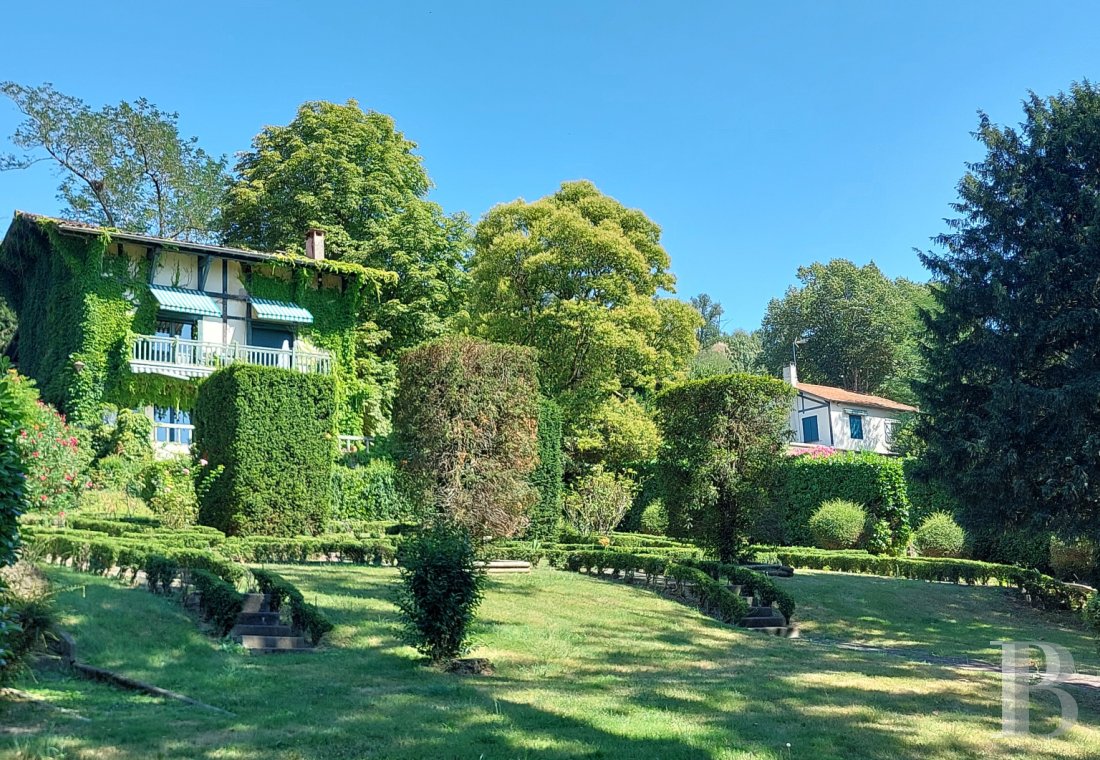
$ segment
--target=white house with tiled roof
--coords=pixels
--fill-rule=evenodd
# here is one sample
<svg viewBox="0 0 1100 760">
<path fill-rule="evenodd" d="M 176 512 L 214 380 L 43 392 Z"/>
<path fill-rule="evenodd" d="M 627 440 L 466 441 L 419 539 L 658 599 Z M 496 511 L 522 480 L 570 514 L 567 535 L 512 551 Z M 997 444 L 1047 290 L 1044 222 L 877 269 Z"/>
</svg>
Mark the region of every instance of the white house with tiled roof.
<svg viewBox="0 0 1100 760">
<path fill-rule="evenodd" d="M 783 378 L 798 391 L 791 413 L 792 453 L 819 446 L 824 446 L 841 450 L 862 450 L 889 454 L 896 429 L 904 415 L 918 411 L 915 407 L 880 396 L 856 393 L 839 388 L 799 382 L 795 365 L 791 364 L 784 369 Z"/>
</svg>

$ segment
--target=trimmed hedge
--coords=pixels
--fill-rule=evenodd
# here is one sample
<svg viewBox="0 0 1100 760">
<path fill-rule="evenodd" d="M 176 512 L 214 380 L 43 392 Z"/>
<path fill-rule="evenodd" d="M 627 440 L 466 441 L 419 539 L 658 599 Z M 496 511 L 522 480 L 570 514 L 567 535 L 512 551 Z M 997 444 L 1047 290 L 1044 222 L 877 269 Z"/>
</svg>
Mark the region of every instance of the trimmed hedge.
<svg viewBox="0 0 1100 760">
<path fill-rule="evenodd" d="M 742 585 L 742 590 L 760 599 L 763 604 L 775 604 L 789 624 L 796 608 L 796 603 L 792 595 L 782 588 L 770 577 L 764 574 L 739 565 L 727 564 L 710 560 L 683 560 L 681 564 L 700 569 L 716 580 L 726 579 L 729 584 Z"/>
<path fill-rule="evenodd" d="M 258 563 L 291 563 L 323 560 L 328 562 L 334 555 L 337 561 L 361 564 L 393 564 L 396 556 L 396 542 L 379 539 L 359 539 L 353 536 L 329 536 L 284 538 L 255 536 L 241 539 L 230 539 L 219 550 L 241 562 Z"/>
<path fill-rule="evenodd" d="M 563 465 L 562 442 L 563 419 L 560 407 L 550 399 L 541 399 L 539 403 L 538 420 L 538 463 L 530 477 L 531 484 L 539 491 L 539 499 L 530 512 L 530 521 L 525 536 L 529 540 L 552 540 L 557 533 L 562 516 Z"/>
<path fill-rule="evenodd" d="M 202 490 L 199 521 L 231 535 L 311 535 L 323 532 L 332 499 L 332 474 L 336 453 L 336 389 L 332 377 L 274 368 L 235 364 L 215 372 L 200 385 L 194 411 L 196 449 L 208 462 L 209 472 L 218 473 Z"/>
<path fill-rule="evenodd" d="M 909 504 L 902 460 L 870 452 L 838 452 L 824 456 L 799 455 L 786 458 L 780 465 L 774 490 L 774 507 L 778 515 L 780 535 L 768 537 L 778 543 L 796 545 L 808 544 L 812 539 L 809 524 L 810 518 L 823 501 L 841 499 L 863 505 L 868 513 L 868 533 L 865 539 L 867 548 L 879 552 L 902 549 L 907 545 L 909 537 Z"/>
<path fill-rule="evenodd" d="M 199 606 L 204 618 L 212 624 L 221 636 L 227 635 L 234 625 L 243 607 L 244 597 L 236 588 L 211 572 L 196 569 L 189 572 L 191 583 L 200 595 Z"/>
<path fill-rule="evenodd" d="M 652 585 L 656 576 L 663 576 L 672 583 L 671 590 L 675 593 L 692 599 L 703 612 L 727 623 L 738 624 L 748 613 L 748 606 L 740 594 L 735 593 L 700 569 L 665 558 L 606 551 L 581 551 L 563 554 L 562 565 L 565 569 L 577 572 L 584 571 L 602 574 L 604 570 L 612 569 L 612 577 L 624 577 L 631 581 L 635 573 L 641 571 L 645 573 L 647 586 Z"/>
<path fill-rule="evenodd" d="M 282 612 L 285 602 L 290 611 L 291 626 L 304 636 L 315 646 L 334 626 L 315 606 L 306 602 L 298 589 L 278 574 L 264 570 L 254 569 L 252 573 L 260 592 L 269 595 L 269 603 L 271 611 Z"/>
<path fill-rule="evenodd" d="M 1014 587 L 1031 596 L 1034 601 L 1049 607 L 1078 610 L 1085 604 L 1087 593 L 1037 571 L 1016 566 L 962 559 L 893 557 L 873 555 L 863 551 L 830 551 L 801 547 L 753 547 L 758 550 L 775 554 L 782 563 L 798 568 L 828 570 L 951 583 L 984 584 L 994 581 L 1003 586 Z"/>
<path fill-rule="evenodd" d="M 398 480 L 399 474 L 394 464 L 387 459 L 375 459 L 356 467 L 336 466 L 333 470 L 333 489 L 330 522 L 363 521 L 399 520 L 408 518 L 414 514 L 413 506 L 401 489 Z"/>
</svg>

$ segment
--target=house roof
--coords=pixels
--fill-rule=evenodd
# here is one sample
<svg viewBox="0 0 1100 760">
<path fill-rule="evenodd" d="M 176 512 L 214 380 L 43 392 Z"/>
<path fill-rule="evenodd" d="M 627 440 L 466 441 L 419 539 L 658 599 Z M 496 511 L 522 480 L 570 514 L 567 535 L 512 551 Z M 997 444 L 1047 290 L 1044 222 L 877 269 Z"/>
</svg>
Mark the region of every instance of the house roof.
<svg viewBox="0 0 1100 760">
<path fill-rule="evenodd" d="M 358 275 L 372 275 L 374 271 L 350 262 L 312 259 L 300 254 L 284 252 L 265 252 L 164 238 L 99 226 L 83 222 L 68 220 L 17 210 L 14 215 L 13 225 L 20 220 L 35 222 L 46 222 L 56 225 L 58 230 L 64 233 L 90 235 L 107 234 L 112 240 L 125 241 L 153 248 L 159 248 L 205 254 L 251 263 L 263 263 L 292 267 L 301 266 L 335 274 Z"/>
<path fill-rule="evenodd" d="M 891 400 L 887 398 L 874 395 L 857 393 L 834 387 L 799 382 L 794 386 L 800 391 L 833 402 L 878 408 L 902 412 L 914 412 L 919 411 L 916 407 Z"/>
</svg>

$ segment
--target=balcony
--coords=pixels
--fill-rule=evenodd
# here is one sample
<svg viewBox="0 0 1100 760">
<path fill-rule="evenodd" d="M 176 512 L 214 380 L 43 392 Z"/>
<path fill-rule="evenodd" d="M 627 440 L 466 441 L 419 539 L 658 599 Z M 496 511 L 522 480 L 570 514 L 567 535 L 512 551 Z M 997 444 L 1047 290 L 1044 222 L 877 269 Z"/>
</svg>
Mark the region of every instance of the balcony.
<svg viewBox="0 0 1100 760">
<path fill-rule="evenodd" d="M 234 344 L 229 345 L 167 337 L 143 336 L 135 336 L 131 351 L 130 366 L 134 373 L 152 373 L 185 379 L 206 377 L 217 369 L 234 363 L 283 368 L 311 374 L 332 374 L 332 360 L 329 352 L 296 348 L 276 349 Z"/>
</svg>

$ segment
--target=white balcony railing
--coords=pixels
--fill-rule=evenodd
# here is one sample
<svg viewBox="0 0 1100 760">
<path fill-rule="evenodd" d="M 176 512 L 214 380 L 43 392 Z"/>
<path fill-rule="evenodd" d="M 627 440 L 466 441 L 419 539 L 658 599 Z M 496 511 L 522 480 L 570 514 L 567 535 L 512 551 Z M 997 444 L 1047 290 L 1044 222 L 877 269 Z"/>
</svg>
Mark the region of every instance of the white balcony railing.
<svg viewBox="0 0 1100 760">
<path fill-rule="evenodd" d="M 285 350 L 235 344 L 228 345 L 166 337 L 135 336 L 130 359 L 131 369 L 135 372 L 156 373 L 179 377 L 205 377 L 218 368 L 239 362 L 260 366 L 279 367 L 314 374 L 331 374 L 333 360 L 328 352 L 294 348 Z"/>
</svg>

